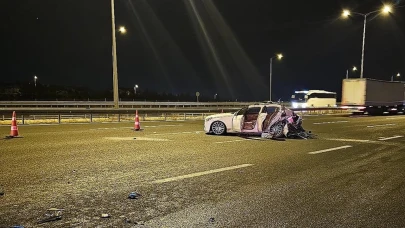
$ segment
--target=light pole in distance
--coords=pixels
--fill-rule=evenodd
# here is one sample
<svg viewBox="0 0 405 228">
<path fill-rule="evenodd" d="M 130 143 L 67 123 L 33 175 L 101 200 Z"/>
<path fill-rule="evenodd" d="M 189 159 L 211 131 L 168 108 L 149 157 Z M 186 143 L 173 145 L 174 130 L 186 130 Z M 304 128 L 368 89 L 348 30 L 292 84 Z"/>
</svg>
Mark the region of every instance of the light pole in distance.
<svg viewBox="0 0 405 228">
<path fill-rule="evenodd" d="M 270 78 L 269 87 L 270 85 L 269 94 L 269 100 L 271 103 L 272 99 L 272 68 L 273 58 L 278 58 L 276 59 L 280 60 L 284 57 L 282 53 L 278 54 L 270 58 L 270 69 L 269 80 Z"/>
<path fill-rule="evenodd" d="M 382 9 L 380 10 L 373 11 L 365 14 L 356 12 L 352 12 L 349 10 L 343 10 L 342 16 L 347 19 L 350 15 L 354 14 L 355 15 L 359 15 L 364 17 L 363 33 L 362 52 L 361 65 L 360 78 L 363 78 L 364 68 L 364 57 L 365 45 L 366 29 L 367 17 L 372 14 L 376 13 L 381 12 L 386 15 L 392 12 L 392 6 L 390 5 L 384 5 Z"/>
</svg>

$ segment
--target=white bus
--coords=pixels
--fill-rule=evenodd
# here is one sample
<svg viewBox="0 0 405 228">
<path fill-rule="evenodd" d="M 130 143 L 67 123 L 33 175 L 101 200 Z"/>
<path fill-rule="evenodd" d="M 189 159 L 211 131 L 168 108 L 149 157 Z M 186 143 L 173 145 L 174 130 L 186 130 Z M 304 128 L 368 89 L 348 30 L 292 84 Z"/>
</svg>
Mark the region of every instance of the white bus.
<svg viewBox="0 0 405 228">
<path fill-rule="evenodd" d="M 322 90 L 311 90 L 307 91 L 295 91 L 295 92 L 291 97 L 291 104 L 293 108 L 309 108 L 330 107 L 335 107 L 336 105 L 336 93 L 334 92 L 330 92 Z"/>
</svg>

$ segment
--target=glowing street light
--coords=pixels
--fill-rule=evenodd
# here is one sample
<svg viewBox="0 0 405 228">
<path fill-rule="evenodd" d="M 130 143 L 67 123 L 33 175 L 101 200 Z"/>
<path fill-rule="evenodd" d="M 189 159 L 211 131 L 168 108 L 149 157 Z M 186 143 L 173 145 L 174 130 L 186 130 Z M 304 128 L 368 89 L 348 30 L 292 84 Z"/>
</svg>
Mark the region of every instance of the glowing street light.
<svg viewBox="0 0 405 228">
<path fill-rule="evenodd" d="M 349 69 L 347 69 L 346 74 L 346 79 L 350 78 L 349 77 Z M 353 72 L 357 71 L 357 67 L 355 66 L 353 66 L 352 70 Z"/>
<path fill-rule="evenodd" d="M 350 16 L 350 11 L 348 10 L 343 10 L 342 16 L 346 18 Z"/>
<path fill-rule="evenodd" d="M 136 84 L 135 83 L 134 90 L 134 94 L 138 93 L 137 92 L 137 89 L 140 87 Z"/>
<path fill-rule="evenodd" d="M 397 72 L 396 77 L 400 78 L 401 74 L 399 72 L 398 74 Z M 394 81 L 394 75 L 391 76 L 391 81 Z"/>
<path fill-rule="evenodd" d="M 277 54 L 274 56 L 270 58 L 270 76 L 269 74 L 270 81 L 269 85 L 270 85 L 269 97 L 269 101 L 272 101 L 272 68 L 273 58 L 275 58 L 275 57 L 279 60 L 280 60 L 284 57 L 283 54 L 279 53 L 280 54 Z"/>
<path fill-rule="evenodd" d="M 125 27 L 123 26 L 122 25 L 119 29 L 119 31 L 121 34 L 125 34 L 127 31 Z"/>
<path fill-rule="evenodd" d="M 383 10 L 383 13 L 387 14 L 392 12 L 392 6 L 390 5 L 386 5 L 384 6 L 382 12 Z"/>
<path fill-rule="evenodd" d="M 382 9 L 374 11 L 364 14 L 356 12 L 351 12 L 351 11 L 347 9 L 343 10 L 342 15 L 343 18 L 347 18 L 351 15 L 359 15 L 364 17 L 363 36 L 362 49 L 361 68 L 360 74 L 360 78 L 363 78 L 364 66 L 364 60 L 365 42 L 366 30 L 367 16 L 371 15 L 372 14 L 380 12 L 386 15 L 387 15 L 392 12 L 392 6 L 390 5 L 384 5 Z"/>
<path fill-rule="evenodd" d="M 38 78 L 35 74 L 34 77 L 34 82 L 35 88 L 37 84 L 36 83 L 36 82 Z"/>
</svg>

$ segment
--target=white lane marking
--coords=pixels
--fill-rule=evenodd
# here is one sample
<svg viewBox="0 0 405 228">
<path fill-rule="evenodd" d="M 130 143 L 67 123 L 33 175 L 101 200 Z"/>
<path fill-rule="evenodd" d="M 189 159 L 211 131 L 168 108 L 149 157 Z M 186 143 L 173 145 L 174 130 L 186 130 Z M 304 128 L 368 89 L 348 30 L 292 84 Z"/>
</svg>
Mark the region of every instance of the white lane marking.
<svg viewBox="0 0 405 228">
<path fill-rule="evenodd" d="M 159 125 L 157 126 L 169 127 L 182 126 L 184 125 L 181 124 L 179 125 Z"/>
<path fill-rule="evenodd" d="M 388 117 L 385 119 L 404 119 L 405 117 Z"/>
<path fill-rule="evenodd" d="M 369 128 L 380 127 L 389 126 L 393 126 L 397 124 L 382 124 L 380 125 L 372 125 L 366 126 Z"/>
<path fill-rule="evenodd" d="M 92 130 L 106 130 L 115 129 L 119 129 L 117 128 L 97 128 L 95 129 L 89 129 Z"/>
<path fill-rule="evenodd" d="M 157 180 L 150 182 L 155 184 L 158 183 L 163 183 L 181 180 L 184 179 L 196 177 L 205 175 L 210 174 L 226 171 L 243 168 L 251 166 L 253 166 L 253 164 L 243 164 L 241 165 L 240 165 L 228 167 L 217 169 L 200 172 L 190 174 L 174 177 Z"/>
<path fill-rule="evenodd" d="M 194 132 L 175 132 L 173 133 L 164 133 L 154 134 L 156 133 L 150 134 L 154 136 L 163 135 L 172 135 L 185 134 L 189 134 Z M 205 131 L 197 131 L 194 133 L 198 134 L 203 132 Z"/>
<path fill-rule="evenodd" d="M 149 128 L 164 127 L 171 127 L 184 126 L 182 125 L 158 125 L 154 126 L 144 126 L 142 127 Z M 125 128 L 124 126 L 123 128 Z"/>
<path fill-rule="evenodd" d="M 337 150 L 344 149 L 352 147 L 353 146 L 347 145 L 345 146 L 338 147 L 322 150 L 311 152 L 307 153 L 310 154 L 317 154 L 327 152 L 333 151 Z"/>
<path fill-rule="evenodd" d="M 144 137 L 105 137 L 103 138 L 108 140 L 123 141 L 141 141 L 139 140 L 144 141 L 171 141 L 167 139 L 150 138 Z"/>
<path fill-rule="evenodd" d="M 342 123 L 346 123 L 350 121 L 334 121 L 332 122 L 322 122 L 312 123 L 318 125 L 323 124 L 327 124 Z"/>
<path fill-rule="evenodd" d="M 384 141 L 392 139 L 401 138 L 405 136 L 392 136 L 394 137 L 389 137 L 385 138 L 381 137 L 381 138 L 377 140 L 381 141 Z"/>
<path fill-rule="evenodd" d="M 243 139 L 244 140 L 234 140 L 226 141 L 214 142 L 218 144 L 225 143 L 230 143 L 234 142 L 247 141 Z"/>
<path fill-rule="evenodd" d="M 373 142 L 370 140 L 366 140 L 356 139 L 352 139 L 336 138 L 326 138 L 325 140 L 339 141 L 348 142 Z"/>
</svg>

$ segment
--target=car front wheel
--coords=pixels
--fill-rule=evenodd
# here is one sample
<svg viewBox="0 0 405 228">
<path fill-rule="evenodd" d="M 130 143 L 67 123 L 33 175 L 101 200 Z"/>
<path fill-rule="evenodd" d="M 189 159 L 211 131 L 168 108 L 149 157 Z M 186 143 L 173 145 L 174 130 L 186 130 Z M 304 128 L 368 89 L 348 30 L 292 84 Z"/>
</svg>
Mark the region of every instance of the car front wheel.
<svg viewBox="0 0 405 228">
<path fill-rule="evenodd" d="M 216 135 L 221 135 L 225 134 L 226 130 L 226 127 L 224 123 L 220 121 L 216 121 L 212 123 L 211 128 L 211 132 Z"/>
<path fill-rule="evenodd" d="M 285 124 L 281 122 L 276 122 L 272 127 L 271 125 L 270 132 L 273 136 L 275 138 L 279 138 L 283 136 L 284 134 L 284 132 L 283 132 Z"/>
</svg>

